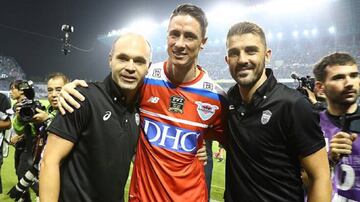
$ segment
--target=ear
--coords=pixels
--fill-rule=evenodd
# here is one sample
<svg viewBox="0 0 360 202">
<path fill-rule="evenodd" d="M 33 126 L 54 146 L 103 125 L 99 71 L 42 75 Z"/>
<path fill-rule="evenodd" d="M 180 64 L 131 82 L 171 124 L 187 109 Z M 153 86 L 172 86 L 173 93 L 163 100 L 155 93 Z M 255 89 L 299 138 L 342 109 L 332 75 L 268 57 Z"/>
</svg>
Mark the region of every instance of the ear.
<svg viewBox="0 0 360 202">
<path fill-rule="evenodd" d="M 109 66 L 111 69 L 112 59 L 112 55 L 110 53 L 108 57 Z"/>
<path fill-rule="evenodd" d="M 323 83 L 319 81 L 316 81 L 315 84 L 314 88 L 316 89 L 313 91 L 317 92 L 316 91 L 320 94 L 326 95 L 325 94 L 325 90 L 324 89 L 325 87 Z"/>
<path fill-rule="evenodd" d="M 204 49 L 206 43 L 208 38 L 206 37 L 203 39 L 202 40 L 200 47 L 201 50 Z"/>
<path fill-rule="evenodd" d="M 229 64 L 228 60 L 228 56 L 226 55 L 224 58 L 226 63 Z"/>
<path fill-rule="evenodd" d="M 271 49 L 267 49 L 265 53 L 265 61 L 266 63 L 270 63 L 271 58 L 272 54 L 272 53 Z"/>
</svg>

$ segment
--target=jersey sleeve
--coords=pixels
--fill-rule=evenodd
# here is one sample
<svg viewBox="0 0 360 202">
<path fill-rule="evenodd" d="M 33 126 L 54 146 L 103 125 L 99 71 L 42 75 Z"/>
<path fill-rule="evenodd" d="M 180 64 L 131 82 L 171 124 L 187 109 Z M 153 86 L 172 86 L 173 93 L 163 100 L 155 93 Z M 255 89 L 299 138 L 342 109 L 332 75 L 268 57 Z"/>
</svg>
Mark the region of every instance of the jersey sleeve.
<svg viewBox="0 0 360 202">
<path fill-rule="evenodd" d="M 77 101 L 80 103 L 81 107 L 78 109 L 74 109 L 74 112 L 63 115 L 61 113 L 57 113 L 55 117 L 50 124 L 47 129 L 47 131 L 53 133 L 58 136 L 74 143 L 78 141 L 79 137 L 79 135 L 86 125 L 88 120 L 89 115 L 90 116 L 89 112 L 89 108 L 90 106 L 88 98 L 89 98 L 86 93 L 87 91 L 82 88 L 78 88 L 79 92 L 83 95 L 84 95 L 85 99 L 84 101 Z"/>
<path fill-rule="evenodd" d="M 294 142 L 294 147 L 298 155 L 307 156 L 319 150 L 325 146 L 325 142 L 323 134 L 319 125 L 319 115 L 312 110 L 310 103 L 303 98 L 300 98 L 295 101 L 291 111 L 291 116 L 292 124 L 290 125 L 293 136 L 292 139 Z"/>
</svg>

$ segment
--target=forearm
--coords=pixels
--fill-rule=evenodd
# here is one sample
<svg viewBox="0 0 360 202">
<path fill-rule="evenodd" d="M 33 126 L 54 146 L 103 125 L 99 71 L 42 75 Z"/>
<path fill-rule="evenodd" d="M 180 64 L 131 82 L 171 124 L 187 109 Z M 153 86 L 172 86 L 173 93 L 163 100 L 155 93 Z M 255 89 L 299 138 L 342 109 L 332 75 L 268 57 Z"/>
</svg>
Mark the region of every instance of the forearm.
<svg viewBox="0 0 360 202">
<path fill-rule="evenodd" d="M 40 174 L 40 178 L 39 182 L 40 188 L 40 201 L 53 202 L 57 202 L 59 197 L 60 189 L 60 177 L 59 164 L 48 162 L 44 159 L 41 163 Z"/>
<path fill-rule="evenodd" d="M 324 176 L 326 175 L 314 179 L 311 177 L 309 177 L 309 181 L 308 194 L 307 198 L 308 202 L 330 202 L 331 198 L 332 187 L 331 186 L 330 176 Z"/>
<path fill-rule="evenodd" d="M 11 123 L 10 119 L 6 119 L 8 120 L 0 120 L 0 129 L 3 130 L 5 129 L 6 130 L 11 128 Z"/>
</svg>

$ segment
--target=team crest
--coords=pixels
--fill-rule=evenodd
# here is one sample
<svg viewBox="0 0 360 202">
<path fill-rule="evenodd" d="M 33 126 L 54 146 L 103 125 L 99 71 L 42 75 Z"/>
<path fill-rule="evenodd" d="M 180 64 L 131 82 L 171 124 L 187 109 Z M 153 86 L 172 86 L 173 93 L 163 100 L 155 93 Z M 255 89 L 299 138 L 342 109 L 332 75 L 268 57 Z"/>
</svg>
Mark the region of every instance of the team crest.
<svg viewBox="0 0 360 202">
<path fill-rule="evenodd" d="M 212 105 L 208 103 L 203 103 L 199 101 L 194 102 L 197 104 L 197 111 L 200 117 L 203 121 L 207 121 L 208 120 L 214 115 L 216 110 L 220 108 L 219 107 L 215 105 Z"/>
<path fill-rule="evenodd" d="M 139 113 L 135 113 L 135 121 L 137 126 L 139 126 L 140 122 L 140 118 Z"/>
<path fill-rule="evenodd" d="M 261 123 L 264 125 L 268 123 L 272 115 L 272 112 L 270 110 L 266 110 L 264 111 L 263 111 L 261 119 Z"/>
<path fill-rule="evenodd" d="M 180 96 L 171 96 L 170 99 L 170 104 L 169 111 L 175 113 L 183 113 L 183 109 L 185 100 L 185 98 Z"/>
<path fill-rule="evenodd" d="M 155 68 L 157 69 L 154 69 L 152 76 L 158 78 L 162 77 L 161 76 L 161 69 L 159 68 Z"/>
<path fill-rule="evenodd" d="M 204 82 L 203 85 L 203 89 L 212 90 L 213 90 L 213 84 L 208 82 Z"/>
</svg>

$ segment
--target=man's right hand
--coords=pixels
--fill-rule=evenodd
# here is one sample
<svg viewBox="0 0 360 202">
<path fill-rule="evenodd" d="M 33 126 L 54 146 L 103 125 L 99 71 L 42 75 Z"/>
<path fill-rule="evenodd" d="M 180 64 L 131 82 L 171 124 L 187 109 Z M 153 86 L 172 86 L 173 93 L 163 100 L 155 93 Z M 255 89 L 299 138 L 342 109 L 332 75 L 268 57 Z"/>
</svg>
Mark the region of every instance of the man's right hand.
<svg viewBox="0 0 360 202">
<path fill-rule="evenodd" d="M 352 146 L 353 142 L 357 139 L 357 135 L 355 133 L 337 132 L 332 138 L 330 142 L 330 151 L 331 157 L 330 155 L 331 160 L 335 161 L 339 161 L 339 160 L 343 155 L 347 155 L 351 154 L 352 150 Z"/>
<path fill-rule="evenodd" d="M 80 100 L 80 101 L 84 101 L 85 99 L 86 98 L 75 89 L 77 86 L 88 87 L 87 83 L 83 80 L 77 80 L 77 79 L 62 87 L 62 89 L 60 92 L 58 99 L 59 99 L 58 106 L 59 111 L 64 115 L 67 111 L 68 112 L 72 113 L 74 111 L 73 106 L 77 109 L 81 108 L 80 107 L 80 104 L 73 98 L 76 98 Z"/>
</svg>

